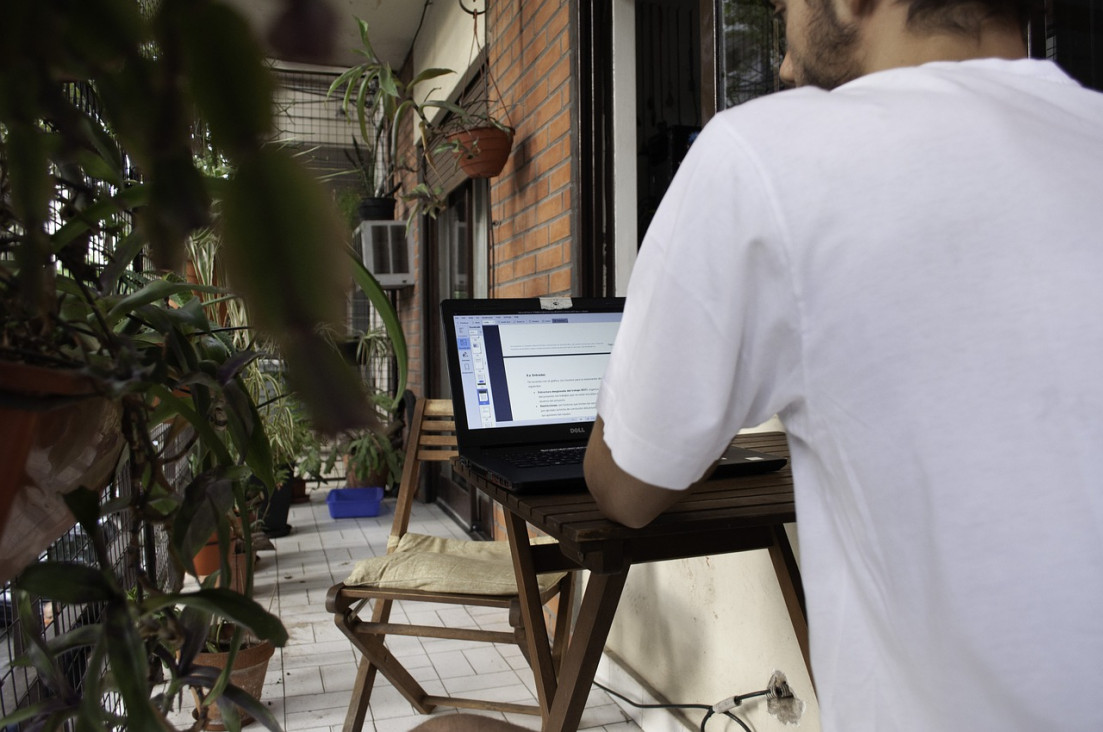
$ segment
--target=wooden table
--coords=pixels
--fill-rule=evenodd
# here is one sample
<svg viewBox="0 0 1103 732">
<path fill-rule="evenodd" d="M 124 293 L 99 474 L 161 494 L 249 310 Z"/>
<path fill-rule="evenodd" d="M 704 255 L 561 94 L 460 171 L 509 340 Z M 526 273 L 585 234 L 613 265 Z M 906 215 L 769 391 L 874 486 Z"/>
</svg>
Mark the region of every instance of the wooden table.
<svg viewBox="0 0 1103 732">
<path fill-rule="evenodd" d="M 799 571 L 783 524 L 796 521 L 791 468 L 757 476 L 713 481 L 687 495 L 645 528 L 631 529 L 604 518 L 582 485 L 578 492 L 554 495 L 518 495 L 473 476 L 457 458 L 452 467 L 462 480 L 484 492 L 503 506 L 522 603 L 526 628 L 545 628 L 536 581 L 537 573 L 583 568 L 591 572 L 571 638 L 557 675 L 546 633 L 529 633 L 530 653 L 546 732 L 576 731 L 630 568 L 632 564 L 768 548 L 806 665 L 808 661 L 807 629 Z M 788 457 L 788 446 L 784 433 L 741 434 L 735 444 Z M 558 544 L 530 544 L 527 523 L 558 540 Z"/>
</svg>

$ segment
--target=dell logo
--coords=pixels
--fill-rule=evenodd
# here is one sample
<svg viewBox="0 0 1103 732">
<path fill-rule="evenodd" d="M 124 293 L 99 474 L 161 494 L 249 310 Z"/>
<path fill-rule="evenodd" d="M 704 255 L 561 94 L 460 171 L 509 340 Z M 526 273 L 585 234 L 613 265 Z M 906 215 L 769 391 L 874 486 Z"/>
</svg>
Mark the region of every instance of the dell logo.
<svg viewBox="0 0 1103 732">
<path fill-rule="evenodd" d="M 586 434 L 586 427 L 573 427 L 569 429 L 571 434 L 577 434 L 582 435 Z"/>
</svg>

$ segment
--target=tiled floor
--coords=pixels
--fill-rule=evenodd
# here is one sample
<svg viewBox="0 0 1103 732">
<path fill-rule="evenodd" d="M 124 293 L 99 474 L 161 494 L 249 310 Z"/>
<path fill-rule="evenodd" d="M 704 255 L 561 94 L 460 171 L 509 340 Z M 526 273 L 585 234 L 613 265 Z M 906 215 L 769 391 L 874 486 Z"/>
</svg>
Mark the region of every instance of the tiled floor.
<svg viewBox="0 0 1103 732">
<path fill-rule="evenodd" d="M 288 536 L 272 540 L 276 551 L 261 551 L 256 573 L 256 598 L 282 619 L 290 635 L 289 643 L 272 657 L 262 697 L 287 732 L 337 732 L 341 730 L 354 679 L 356 658 L 350 643 L 338 629 L 324 607 L 327 588 L 346 577 L 355 560 L 384 552 L 391 521 L 390 501 L 385 501 L 380 517 L 331 519 L 325 502 L 326 490 L 311 491 L 311 502 L 293 505 L 288 521 L 294 529 Z M 395 637 L 387 642 L 428 691 L 464 692 L 524 703 L 535 703 L 532 676 L 517 648 L 446 640 Z M 424 720 L 381 675 L 377 680 L 364 730 L 386 732 L 408 730 Z M 393 618 L 416 618 L 416 622 L 434 622 L 433 615 L 448 623 L 509 629 L 501 610 L 434 605 L 426 603 L 396 603 Z M 593 690 L 579 727 L 583 730 L 631 731 L 640 729 L 603 691 Z M 437 507 L 416 502 L 410 531 L 465 538 L 460 528 Z M 531 729 L 539 729 L 538 717 L 488 713 Z"/>
</svg>

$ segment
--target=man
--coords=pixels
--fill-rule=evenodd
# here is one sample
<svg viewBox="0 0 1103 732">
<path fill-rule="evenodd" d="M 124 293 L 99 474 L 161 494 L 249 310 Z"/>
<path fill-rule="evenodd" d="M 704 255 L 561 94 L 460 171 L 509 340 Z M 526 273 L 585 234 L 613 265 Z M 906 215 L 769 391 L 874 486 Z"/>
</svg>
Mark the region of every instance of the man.
<svg viewBox="0 0 1103 732">
<path fill-rule="evenodd" d="M 824 731 L 1103 729 L 1103 447 L 1103 95 L 1083 89 L 1049 62 L 1024 59 L 1023 8 L 1008 0 L 779 0 L 788 42 L 782 77 L 799 87 L 720 113 L 696 140 L 650 226 L 629 284 L 625 316 L 605 377 L 586 463 L 588 485 L 605 514 L 632 527 L 649 523 L 698 479 L 738 430 L 779 414 L 790 436 L 814 668 Z"/>
</svg>

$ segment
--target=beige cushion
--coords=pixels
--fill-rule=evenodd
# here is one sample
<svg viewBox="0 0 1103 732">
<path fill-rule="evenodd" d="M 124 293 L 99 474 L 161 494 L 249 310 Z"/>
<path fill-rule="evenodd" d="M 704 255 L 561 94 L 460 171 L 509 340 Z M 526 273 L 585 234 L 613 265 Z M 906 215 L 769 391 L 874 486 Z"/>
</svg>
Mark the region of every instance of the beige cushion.
<svg viewBox="0 0 1103 732">
<path fill-rule="evenodd" d="M 511 595 L 518 593 L 508 542 L 502 541 L 477 541 L 454 539 L 407 533 L 401 537 L 391 554 L 358 561 L 344 583 L 349 586 L 370 586 L 389 589 L 407 589 L 466 594 Z M 563 573 L 539 574 L 540 587 L 542 591 L 559 581 Z M 533 538 L 533 544 L 553 541 L 550 537 Z"/>
</svg>

